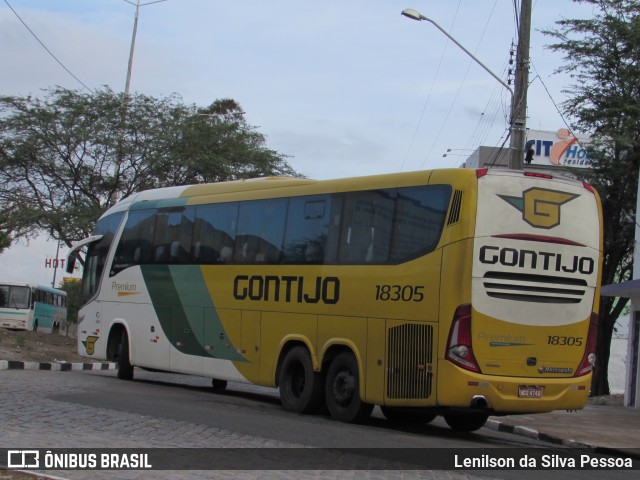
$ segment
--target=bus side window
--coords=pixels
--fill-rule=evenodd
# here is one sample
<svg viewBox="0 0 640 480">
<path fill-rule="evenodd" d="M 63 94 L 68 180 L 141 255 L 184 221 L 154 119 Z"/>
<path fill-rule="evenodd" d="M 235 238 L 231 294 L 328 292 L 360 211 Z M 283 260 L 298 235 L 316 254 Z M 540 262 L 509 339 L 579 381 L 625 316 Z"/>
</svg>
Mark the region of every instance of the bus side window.
<svg viewBox="0 0 640 480">
<path fill-rule="evenodd" d="M 230 263 L 236 236 L 236 230 L 238 207 L 238 203 L 225 203 L 223 204 L 216 204 L 200 205 L 196 207 L 195 213 L 191 255 L 193 263 L 202 264 Z"/>
<path fill-rule="evenodd" d="M 155 226 L 153 248 L 152 262 L 159 264 L 182 264 L 186 263 L 191 253 L 193 226 L 193 220 L 195 212 L 195 207 L 175 208 L 160 209 L 157 214 Z"/>
<path fill-rule="evenodd" d="M 451 187 L 447 185 L 431 185 L 419 187 L 403 188 L 399 189 L 399 193 L 394 221 L 391 255 L 391 261 L 405 261 L 427 253 L 437 246 L 442 232 L 451 194 Z"/>
<path fill-rule="evenodd" d="M 116 251 L 110 274 L 112 276 L 129 267 L 137 265 L 150 263 L 152 255 L 152 240 L 154 237 L 154 229 L 156 209 L 147 209 L 145 210 L 135 210 L 130 212 Z"/>
<path fill-rule="evenodd" d="M 325 257 L 330 219 L 331 197 L 327 195 L 290 198 L 289 203 L 284 248 L 283 262 L 295 264 L 321 264 L 325 262 Z"/>
<path fill-rule="evenodd" d="M 264 263 L 271 264 L 280 263 L 282 258 L 282 251 L 288 199 L 270 199 L 269 200 L 249 201 L 240 203 L 237 237 L 234 252 L 234 262 L 241 263 Z"/>
<path fill-rule="evenodd" d="M 395 190 L 380 190 L 377 191 L 354 192 L 346 195 L 344 213 L 344 219 L 342 228 L 339 259 L 341 263 L 383 263 L 388 260 L 391 241 L 396 192 Z"/>
</svg>

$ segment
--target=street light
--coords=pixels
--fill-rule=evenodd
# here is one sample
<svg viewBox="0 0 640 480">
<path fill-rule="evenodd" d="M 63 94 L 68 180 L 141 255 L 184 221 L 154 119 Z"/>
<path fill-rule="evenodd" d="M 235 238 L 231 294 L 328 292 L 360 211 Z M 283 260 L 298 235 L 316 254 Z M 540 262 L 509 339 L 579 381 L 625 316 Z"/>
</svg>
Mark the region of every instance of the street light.
<svg viewBox="0 0 640 480">
<path fill-rule="evenodd" d="M 402 15 L 413 20 L 420 21 L 426 21 L 432 23 L 437 28 L 468 55 L 504 87 L 508 90 L 511 96 L 511 103 L 513 103 L 514 92 L 508 84 L 507 84 L 478 59 L 478 58 L 461 44 L 452 36 L 438 24 L 433 20 L 423 15 L 415 9 L 407 8 L 401 12 Z M 513 121 L 511 127 L 512 136 L 516 127 Z M 517 155 L 517 152 L 512 152 L 512 155 Z"/>
</svg>

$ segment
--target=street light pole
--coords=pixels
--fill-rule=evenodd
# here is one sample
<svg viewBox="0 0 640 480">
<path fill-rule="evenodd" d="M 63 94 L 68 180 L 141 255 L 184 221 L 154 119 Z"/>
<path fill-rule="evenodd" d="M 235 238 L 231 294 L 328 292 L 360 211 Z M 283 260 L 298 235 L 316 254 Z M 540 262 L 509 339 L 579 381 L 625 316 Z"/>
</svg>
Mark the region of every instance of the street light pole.
<svg viewBox="0 0 640 480">
<path fill-rule="evenodd" d="M 516 75 L 516 92 L 485 65 L 474 55 L 445 30 L 433 20 L 423 15 L 414 9 L 406 9 L 401 12 L 402 15 L 414 20 L 430 22 L 451 40 L 504 87 L 508 90 L 511 96 L 511 120 L 510 131 L 511 141 L 510 145 L 511 149 L 511 155 L 509 161 L 509 168 L 516 169 L 522 169 L 522 157 L 524 150 L 524 140 L 526 116 L 526 90 L 528 78 L 528 54 L 529 44 L 527 39 L 526 45 L 519 45 L 519 52 L 526 50 L 526 60 L 522 60 L 518 59 L 519 66 L 526 64 L 525 76 L 518 81 L 518 72 Z M 527 30 L 530 29 L 530 10 L 531 2 L 528 0 L 524 0 L 522 10 L 525 11 L 525 3 L 528 1 L 529 8 L 528 23 Z M 525 23 L 525 19 L 521 19 L 521 24 L 524 28 Z"/>
<path fill-rule="evenodd" d="M 511 133 L 510 146 L 512 150 L 509 166 L 512 169 L 522 170 L 523 166 L 526 131 L 526 121 L 527 99 L 529 64 L 530 35 L 531 23 L 531 12 L 532 4 L 531 0 L 522 0 L 521 6 L 518 45 L 516 57 L 515 84 L 515 93 L 512 99 L 511 112 Z"/>
<path fill-rule="evenodd" d="M 136 38 L 140 7 L 152 4 L 159 3 L 163 2 L 168 0 L 158 0 L 145 3 L 141 4 L 139 0 L 135 3 L 128 0 L 124 0 L 125 2 L 130 4 L 136 7 L 134 23 L 130 52 L 128 63 L 128 67 L 125 88 L 125 96 L 129 95 L 131 75 L 132 71 L 133 58 Z"/>
<path fill-rule="evenodd" d="M 406 9 L 401 12 L 402 15 L 414 20 L 430 22 L 452 41 L 492 76 L 509 91 L 513 97 L 514 93 L 510 86 L 507 84 L 495 74 L 474 55 L 438 24 L 433 20 L 425 16 L 413 9 Z"/>
</svg>

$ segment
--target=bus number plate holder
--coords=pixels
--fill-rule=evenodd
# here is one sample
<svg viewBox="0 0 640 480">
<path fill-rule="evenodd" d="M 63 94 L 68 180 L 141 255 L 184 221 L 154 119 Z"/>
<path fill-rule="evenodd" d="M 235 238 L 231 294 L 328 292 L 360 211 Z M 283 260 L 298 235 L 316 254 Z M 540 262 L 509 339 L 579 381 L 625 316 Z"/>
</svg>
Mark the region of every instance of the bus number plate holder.
<svg viewBox="0 0 640 480">
<path fill-rule="evenodd" d="M 519 385 L 518 390 L 518 398 L 543 398 L 543 391 L 544 387 L 540 386 L 524 385 Z"/>
</svg>

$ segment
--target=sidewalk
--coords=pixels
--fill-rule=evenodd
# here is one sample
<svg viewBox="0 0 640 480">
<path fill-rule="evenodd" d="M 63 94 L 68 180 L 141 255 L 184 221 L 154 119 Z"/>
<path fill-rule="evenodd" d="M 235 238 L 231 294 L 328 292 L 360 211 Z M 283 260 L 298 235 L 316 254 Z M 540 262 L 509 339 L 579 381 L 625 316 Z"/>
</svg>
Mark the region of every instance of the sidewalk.
<svg viewBox="0 0 640 480">
<path fill-rule="evenodd" d="M 640 409 L 624 407 L 620 398 L 605 399 L 592 399 L 585 409 L 577 411 L 557 411 L 548 413 L 528 415 L 518 415 L 499 417 L 491 417 L 485 426 L 497 430 L 517 434 L 546 441 L 564 446 L 593 448 L 601 450 L 613 450 L 626 453 L 640 458 Z"/>
</svg>

